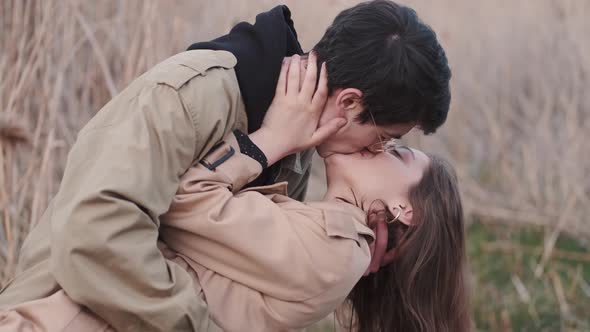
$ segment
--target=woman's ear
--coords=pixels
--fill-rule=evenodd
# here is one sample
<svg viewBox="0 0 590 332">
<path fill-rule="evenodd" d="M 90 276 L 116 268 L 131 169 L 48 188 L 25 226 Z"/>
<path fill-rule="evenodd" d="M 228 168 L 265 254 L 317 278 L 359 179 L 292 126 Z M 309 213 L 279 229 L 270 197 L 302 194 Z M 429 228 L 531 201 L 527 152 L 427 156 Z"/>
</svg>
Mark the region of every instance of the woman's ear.
<svg viewBox="0 0 590 332">
<path fill-rule="evenodd" d="M 408 226 L 412 225 L 413 223 L 413 210 L 411 205 L 409 204 L 401 204 L 399 205 L 393 209 L 394 216 L 397 216 L 399 212 L 399 215 L 398 220 L 404 224 Z"/>
</svg>

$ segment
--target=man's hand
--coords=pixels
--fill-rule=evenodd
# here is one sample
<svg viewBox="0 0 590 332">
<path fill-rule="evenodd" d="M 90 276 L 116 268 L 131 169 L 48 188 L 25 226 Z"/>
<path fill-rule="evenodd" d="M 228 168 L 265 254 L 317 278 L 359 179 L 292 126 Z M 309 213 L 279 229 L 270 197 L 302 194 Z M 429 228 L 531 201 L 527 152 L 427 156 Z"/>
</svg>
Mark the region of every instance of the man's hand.
<svg viewBox="0 0 590 332">
<path fill-rule="evenodd" d="M 250 135 L 251 140 L 265 153 L 270 165 L 286 156 L 318 145 L 338 130 L 345 124 L 347 120 L 337 118 L 318 128 L 319 121 L 328 97 L 326 65 L 322 64 L 319 82 L 316 90 L 317 72 L 317 56 L 311 52 L 304 78 L 301 75 L 301 58 L 297 55 L 293 56 L 290 61 L 284 61 L 279 78 L 274 98 L 261 127 L 258 131 Z"/>
</svg>

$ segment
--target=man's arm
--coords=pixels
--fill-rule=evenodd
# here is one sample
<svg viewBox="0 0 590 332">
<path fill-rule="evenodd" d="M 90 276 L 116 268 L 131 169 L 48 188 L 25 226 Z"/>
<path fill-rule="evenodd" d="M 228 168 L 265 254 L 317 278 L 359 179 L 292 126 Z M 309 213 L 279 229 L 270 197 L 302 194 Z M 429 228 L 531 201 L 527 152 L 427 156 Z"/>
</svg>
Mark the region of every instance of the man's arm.
<svg viewBox="0 0 590 332">
<path fill-rule="evenodd" d="M 52 226 L 51 270 L 59 284 L 74 301 L 87 307 L 104 319 L 117 331 L 184 331 L 199 330 L 208 323 L 206 307 L 197 298 L 192 281 L 187 273 L 175 264 L 164 259 L 157 247 L 159 216 L 167 210 L 179 183 L 179 178 L 191 164 L 195 155 L 205 142 L 200 142 L 196 136 L 194 114 L 188 112 L 177 91 L 166 85 L 153 83 L 145 87 L 134 96 L 120 96 L 114 100 L 80 134 L 69 156 L 61 188 L 56 198 L 54 214 L 51 218 Z M 223 136 L 223 126 L 212 126 L 199 137 Z M 209 112 L 229 112 L 210 108 Z M 206 129 L 206 123 L 199 126 Z"/>
</svg>

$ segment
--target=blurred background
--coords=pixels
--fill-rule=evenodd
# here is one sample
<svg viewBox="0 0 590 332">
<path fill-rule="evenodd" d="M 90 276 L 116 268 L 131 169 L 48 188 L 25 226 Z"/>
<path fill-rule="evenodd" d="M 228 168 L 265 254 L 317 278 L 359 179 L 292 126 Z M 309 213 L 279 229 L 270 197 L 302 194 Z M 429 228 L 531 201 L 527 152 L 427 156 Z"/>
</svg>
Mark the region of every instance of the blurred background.
<svg viewBox="0 0 590 332">
<path fill-rule="evenodd" d="M 453 72 L 453 106 L 444 128 L 428 138 L 412 133 L 405 142 L 449 158 L 458 171 L 468 223 L 467 230 L 473 317 L 478 331 L 590 331 L 590 164 L 590 29 L 590 0 L 508 0 L 482 1 L 460 0 L 409 0 L 401 3 L 411 6 L 437 32 L 447 52 Z M 234 0 L 113 0 L 91 1 L 59 0 L 1 0 L 0 5 L 0 286 L 13 276 L 20 245 L 58 189 L 68 151 L 75 140 L 77 131 L 113 96 L 144 71 L 169 56 L 185 49 L 191 42 L 207 40 L 225 33 L 238 21 L 253 21 L 256 14 L 283 2 L 289 6 L 304 50 L 312 48 L 338 12 L 357 3 L 349 0 L 298 1 Z M 322 163 L 317 159 L 308 199 L 321 198 L 324 189 Z M 310 331 L 337 331 L 331 317 Z"/>
</svg>

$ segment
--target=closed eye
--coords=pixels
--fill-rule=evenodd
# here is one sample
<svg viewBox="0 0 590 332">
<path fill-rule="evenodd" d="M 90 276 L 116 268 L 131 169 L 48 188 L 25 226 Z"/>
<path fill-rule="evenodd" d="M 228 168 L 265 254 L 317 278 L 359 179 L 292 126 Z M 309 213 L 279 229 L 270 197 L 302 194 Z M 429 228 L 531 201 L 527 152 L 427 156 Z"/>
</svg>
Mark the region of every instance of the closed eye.
<svg viewBox="0 0 590 332">
<path fill-rule="evenodd" d="M 392 154 L 398 158 L 403 161 L 403 157 L 402 156 L 397 149 L 396 150 L 395 148 L 390 150 L 391 154 Z"/>
<path fill-rule="evenodd" d="M 415 159 L 415 156 L 413 151 L 409 147 L 402 145 L 398 144 L 395 142 L 389 146 L 387 150 L 389 152 L 401 160 L 404 161 L 403 155 L 400 153 L 399 149 L 401 149 L 409 151 L 413 159 Z"/>
</svg>

